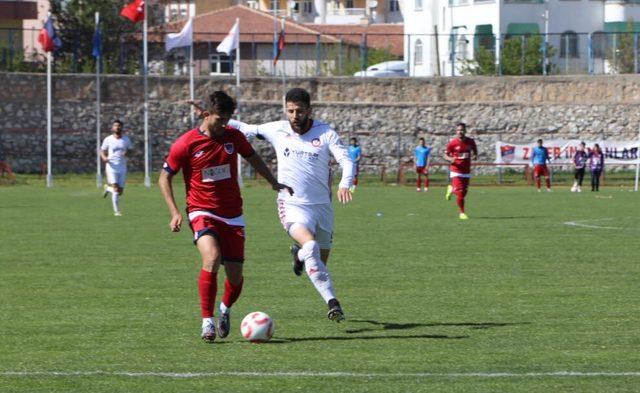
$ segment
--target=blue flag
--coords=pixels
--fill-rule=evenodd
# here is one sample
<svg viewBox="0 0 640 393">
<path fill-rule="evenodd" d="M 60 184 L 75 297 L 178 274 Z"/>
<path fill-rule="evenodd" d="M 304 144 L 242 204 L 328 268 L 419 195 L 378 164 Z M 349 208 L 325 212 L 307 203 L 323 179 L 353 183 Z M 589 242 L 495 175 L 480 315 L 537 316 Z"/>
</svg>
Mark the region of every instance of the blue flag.
<svg viewBox="0 0 640 393">
<path fill-rule="evenodd" d="M 97 26 L 94 35 L 93 40 L 93 44 L 92 55 L 95 57 L 101 57 L 102 55 L 101 30 L 100 32 L 100 26 Z"/>
</svg>

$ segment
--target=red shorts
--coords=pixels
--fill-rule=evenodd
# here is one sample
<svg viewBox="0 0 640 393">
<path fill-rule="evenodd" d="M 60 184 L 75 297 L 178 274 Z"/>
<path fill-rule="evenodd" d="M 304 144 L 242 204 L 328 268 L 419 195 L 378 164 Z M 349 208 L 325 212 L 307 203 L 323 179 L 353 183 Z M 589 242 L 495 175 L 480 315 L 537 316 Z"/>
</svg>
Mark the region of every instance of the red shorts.
<svg viewBox="0 0 640 393">
<path fill-rule="evenodd" d="M 456 176 L 451 178 L 451 184 L 453 189 L 453 193 L 457 194 L 461 192 L 464 194 L 467 192 L 470 180 L 470 178 L 464 177 L 460 177 Z"/>
<path fill-rule="evenodd" d="M 245 231 L 243 226 L 233 226 L 209 216 L 202 215 L 193 218 L 190 222 L 190 227 L 194 234 L 194 244 L 201 237 L 208 234 L 214 236 L 218 241 L 222 257 L 222 261 L 237 262 L 244 263 L 244 253 Z"/>
<path fill-rule="evenodd" d="M 538 177 L 543 176 L 548 177 L 549 175 L 549 173 L 547 165 L 535 165 L 534 168 L 534 177 Z"/>
<path fill-rule="evenodd" d="M 427 175 L 428 173 L 428 167 L 422 166 L 417 166 L 416 169 L 416 173 L 418 174 L 422 174 Z"/>
</svg>

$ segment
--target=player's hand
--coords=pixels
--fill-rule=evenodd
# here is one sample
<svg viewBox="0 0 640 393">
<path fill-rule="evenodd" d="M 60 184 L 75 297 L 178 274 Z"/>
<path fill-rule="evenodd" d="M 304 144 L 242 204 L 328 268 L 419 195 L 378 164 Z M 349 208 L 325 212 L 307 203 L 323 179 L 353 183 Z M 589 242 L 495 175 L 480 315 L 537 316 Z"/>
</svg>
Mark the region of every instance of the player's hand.
<svg viewBox="0 0 640 393">
<path fill-rule="evenodd" d="M 278 191 L 284 190 L 288 192 L 291 195 L 295 194 L 294 193 L 293 189 L 290 187 L 286 185 L 279 183 L 277 183 L 272 186 L 273 190 Z"/>
<path fill-rule="evenodd" d="M 337 191 L 337 197 L 340 202 L 344 204 L 349 203 L 352 199 L 352 194 L 349 190 L 348 188 L 339 188 Z"/>
<path fill-rule="evenodd" d="M 173 214 L 169 225 L 172 232 L 179 232 L 181 229 L 181 227 L 183 219 L 182 215 L 179 213 L 175 213 L 177 214 Z"/>
</svg>

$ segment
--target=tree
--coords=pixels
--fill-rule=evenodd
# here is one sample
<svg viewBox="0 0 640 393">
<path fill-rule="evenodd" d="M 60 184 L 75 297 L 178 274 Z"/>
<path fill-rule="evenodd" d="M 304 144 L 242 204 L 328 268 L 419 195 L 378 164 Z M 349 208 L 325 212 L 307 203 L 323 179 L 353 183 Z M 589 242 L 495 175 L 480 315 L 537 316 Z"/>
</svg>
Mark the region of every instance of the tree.
<svg viewBox="0 0 640 393">
<path fill-rule="evenodd" d="M 619 74 L 635 72 L 635 56 L 636 52 L 634 49 L 635 38 L 633 37 L 637 34 L 634 27 L 633 21 L 628 21 L 626 27 L 626 32 L 622 33 L 612 33 L 609 39 L 610 43 L 610 47 L 607 53 L 607 59 L 612 71 Z"/>
<path fill-rule="evenodd" d="M 120 71 L 127 66 L 131 67 L 131 57 L 124 53 L 122 42 L 132 41 L 140 41 L 132 34 L 140 32 L 140 27 L 135 25 L 130 21 L 120 16 L 120 11 L 124 5 L 134 0 L 50 0 L 51 12 L 57 22 L 57 26 L 62 43 L 62 47 L 56 52 L 56 67 L 58 71 L 71 71 L 75 72 L 93 67 L 94 59 L 92 55 L 92 39 L 95 29 L 95 12 L 99 12 L 102 35 L 103 58 L 105 70 L 113 72 Z M 148 4 L 149 20 L 149 26 L 161 22 L 161 16 L 158 11 L 166 1 L 155 1 L 153 6 Z M 134 60 L 138 57 L 135 53 L 131 53 Z"/>
<path fill-rule="evenodd" d="M 495 53 L 481 45 L 475 48 L 474 53 L 474 59 L 462 59 L 460 71 L 463 75 L 496 75 Z"/>
</svg>

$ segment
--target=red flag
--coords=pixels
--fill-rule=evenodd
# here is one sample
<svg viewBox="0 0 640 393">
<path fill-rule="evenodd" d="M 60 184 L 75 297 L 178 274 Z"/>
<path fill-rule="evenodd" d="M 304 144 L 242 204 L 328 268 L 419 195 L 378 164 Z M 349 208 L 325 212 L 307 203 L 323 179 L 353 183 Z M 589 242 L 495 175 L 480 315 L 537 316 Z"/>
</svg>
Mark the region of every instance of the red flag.
<svg viewBox="0 0 640 393">
<path fill-rule="evenodd" d="M 145 0 L 135 0 L 121 9 L 120 15 L 130 20 L 135 23 L 139 22 L 144 20 L 144 10 Z"/>
</svg>

